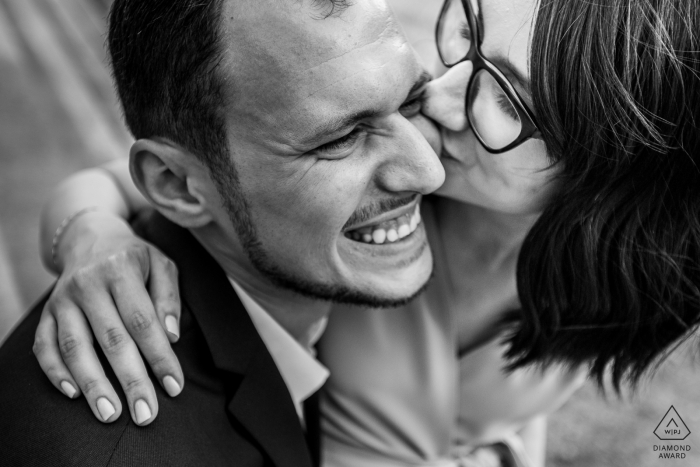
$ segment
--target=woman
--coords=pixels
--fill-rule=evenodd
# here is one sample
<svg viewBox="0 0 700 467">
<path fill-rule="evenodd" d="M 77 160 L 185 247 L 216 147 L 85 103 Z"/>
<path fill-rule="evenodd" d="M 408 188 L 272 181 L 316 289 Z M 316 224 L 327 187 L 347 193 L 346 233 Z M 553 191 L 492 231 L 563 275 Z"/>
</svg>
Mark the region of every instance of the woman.
<svg viewBox="0 0 700 467">
<path fill-rule="evenodd" d="M 617 387 L 627 378 L 634 382 L 678 340 L 689 335 L 700 319 L 700 170 L 700 133 L 696 123 L 700 117 L 700 44 L 694 33 L 700 25 L 700 3 L 686 0 L 602 0 L 598 2 L 537 2 L 533 0 L 446 0 L 438 26 L 438 48 L 448 71 L 427 88 L 423 112 L 443 127 L 443 159 L 448 178 L 436 197 L 423 204 L 436 262 L 436 279 L 426 294 L 400 311 L 334 313 L 321 345 L 321 354 L 333 372 L 323 407 L 326 465 L 349 466 L 436 465 L 485 465 L 495 451 L 514 465 L 543 465 L 543 416 L 561 404 L 580 382 L 575 369 L 581 366 L 600 381 L 609 367 Z M 58 236 L 57 263 L 66 267 L 37 332 L 37 340 L 56 342 L 56 326 L 62 334 L 87 332 L 78 307 L 52 315 L 65 302 L 81 304 L 90 289 L 71 295 L 65 283 L 82 270 L 115 271 L 135 265 L 106 260 L 115 256 L 142 259 L 145 248 L 112 213 L 130 213 L 122 199 L 139 200 L 136 194 L 121 196 L 113 180 L 129 193 L 123 167 L 116 178 L 92 172 L 64 186 L 47 211 L 45 250 L 62 219 L 70 219 L 70 228 Z M 96 371 L 87 364 L 65 367 L 55 346 L 37 356 L 57 389 L 66 381 L 77 392 L 76 380 Z M 159 290 L 151 290 L 163 326 L 172 333 L 177 330 L 160 306 Z M 147 357 L 159 343 L 152 338 L 140 344 Z M 83 305 L 91 319 L 106 319 Z M 80 211 L 98 205 L 100 211 Z"/>
</svg>

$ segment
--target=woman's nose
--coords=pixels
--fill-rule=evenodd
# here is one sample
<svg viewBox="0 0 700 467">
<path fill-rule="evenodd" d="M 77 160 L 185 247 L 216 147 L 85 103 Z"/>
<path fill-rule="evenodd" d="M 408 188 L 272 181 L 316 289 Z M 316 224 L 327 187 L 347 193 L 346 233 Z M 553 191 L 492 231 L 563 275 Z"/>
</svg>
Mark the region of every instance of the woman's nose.
<svg viewBox="0 0 700 467">
<path fill-rule="evenodd" d="M 453 131 L 464 131 L 468 126 L 466 111 L 466 88 L 474 66 L 469 60 L 456 65 L 439 78 L 429 83 L 425 91 L 422 112 L 427 116 L 446 128 Z"/>
</svg>

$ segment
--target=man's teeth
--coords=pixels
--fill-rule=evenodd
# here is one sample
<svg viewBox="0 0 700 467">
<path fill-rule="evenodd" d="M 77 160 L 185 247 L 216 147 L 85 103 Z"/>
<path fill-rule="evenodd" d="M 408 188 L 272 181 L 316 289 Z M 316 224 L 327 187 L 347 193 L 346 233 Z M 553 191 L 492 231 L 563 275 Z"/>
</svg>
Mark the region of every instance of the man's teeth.
<svg viewBox="0 0 700 467">
<path fill-rule="evenodd" d="M 364 227 L 351 232 L 346 233 L 346 236 L 360 242 L 374 244 L 392 243 L 404 238 L 413 233 L 421 222 L 420 207 L 418 204 L 412 213 L 404 215 L 398 218 L 383 222 L 376 225 Z"/>
<path fill-rule="evenodd" d="M 379 244 L 383 244 L 387 238 L 387 234 L 386 230 L 382 229 L 377 229 L 372 232 L 372 236 L 373 242 Z"/>
</svg>

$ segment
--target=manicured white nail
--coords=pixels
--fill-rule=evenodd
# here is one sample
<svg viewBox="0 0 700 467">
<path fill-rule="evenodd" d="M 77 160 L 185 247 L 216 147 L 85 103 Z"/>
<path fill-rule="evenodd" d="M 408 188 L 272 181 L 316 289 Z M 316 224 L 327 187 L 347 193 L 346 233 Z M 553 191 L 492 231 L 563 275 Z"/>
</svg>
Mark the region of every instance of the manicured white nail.
<svg viewBox="0 0 700 467">
<path fill-rule="evenodd" d="M 169 396 L 174 397 L 178 395 L 181 391 L 181 387 L 177 382 L 172 376 L 167 376 L 163 378 L 163 385 L 165 389 Z"/>
<path fill-rule="evenodd" d="M 62 389 L 67 396 L 72 399 L 75 395 L 77 391 L 74 386 L 67 381 L 61 381 L 60 385 Z"/>
<path fill-rule="evenodd" d="M 167 331 L 177 337 L 179 337 L 179 327 L 177 319 L 173 316 L 172 315 L 168 315 L 165 319 L 165 324 Z"/>
<path fill-rule="evenodd" d="M 135 403 L 134 410 L 136 418 L 136 423 L 140 425 L 150 419 L 152 415 L 151 411 L 147 403 L 143 400 L 139 400 Z"/>
<path fill-rule="evenodd" d="M 104 398 L 99 398 L 96 403 L 98 411 L 102 417 L 103 421 L 107 421 L 116 411 L 114 407 L 108 399 Z"/>
</svg>

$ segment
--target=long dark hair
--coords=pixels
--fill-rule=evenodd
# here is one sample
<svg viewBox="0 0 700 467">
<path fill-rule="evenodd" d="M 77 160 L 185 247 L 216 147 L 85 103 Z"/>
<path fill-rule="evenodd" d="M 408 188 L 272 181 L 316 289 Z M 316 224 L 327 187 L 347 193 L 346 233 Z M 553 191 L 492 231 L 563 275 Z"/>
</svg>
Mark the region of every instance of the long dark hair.
<svg viewBox="0 0 700 467">
<path fill-rule="evenodd" d="M 689 335 L 700 321 L 700 95 L 700 2 L 696 0 L 599 0 L 583 1 L 541 0 L 532 39 L 531 69 L 533 100 L 549 154 L 560 169 L 560 191 L 527 236 L 519 258 L 517 277 L 522 309 L 514 315 L 518 322 L 509 338 L 512 368 L 534 363 L 564 362 L 571 365 L 590 364 L 591 374 L 602 384 L 604 374 L 610 369 L 617 389 L 625 379 L 635 382 L 679 340 Z"/>
</svg>

